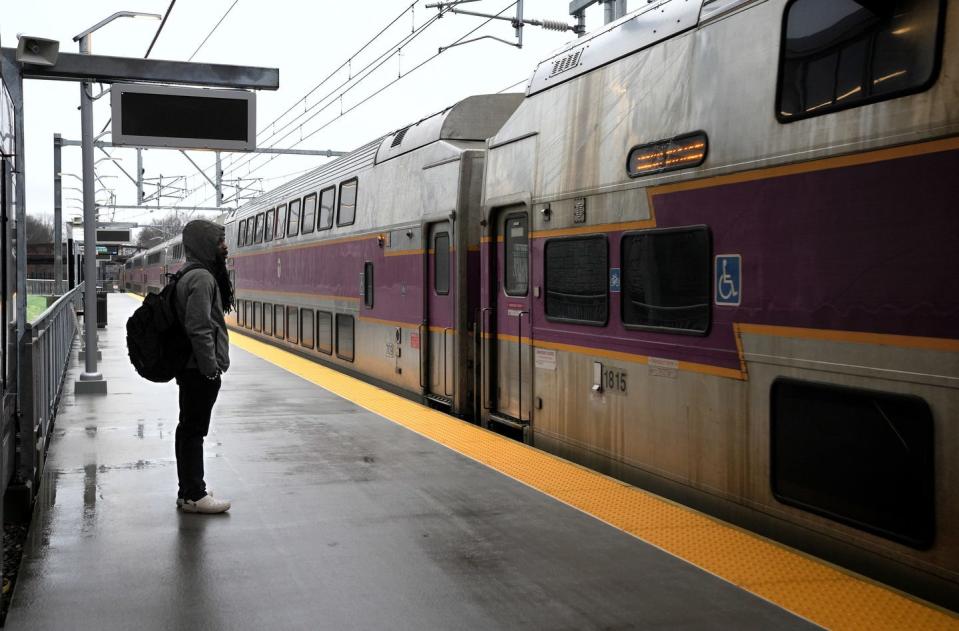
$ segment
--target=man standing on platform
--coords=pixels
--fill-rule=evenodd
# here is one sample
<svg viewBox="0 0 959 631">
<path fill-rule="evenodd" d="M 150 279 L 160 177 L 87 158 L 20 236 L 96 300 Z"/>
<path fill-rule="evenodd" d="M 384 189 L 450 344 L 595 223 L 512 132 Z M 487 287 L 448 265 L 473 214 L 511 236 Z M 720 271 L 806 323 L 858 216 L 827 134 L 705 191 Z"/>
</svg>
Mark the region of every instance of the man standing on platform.
<svg viewBox="0 0 959 631">
<path fill-rule="evenodd" d="M 203 440 L 208 432 L 212 410 L 221 385 L 221 375 L 229 369 L 229 340 L 224 316 L 233 306 L 233 292 L 226 266 L 227 249 L 224 226 L 203 220 L 193 220 L 184 227 L 182 238 L 187 266 L 194 266 L 176 284 L 176 300 L 177 314 L 191 343 L 192 355 L 176 378 L 179 389 L 179 422 L 176 430 L 175 447 L 179 485 L 177 505 L 181 511 L 195 513 L 221 513 L 231 509 L 230 501 L 215 498 L 207 491 L 204 479 Z"/>
</svg>

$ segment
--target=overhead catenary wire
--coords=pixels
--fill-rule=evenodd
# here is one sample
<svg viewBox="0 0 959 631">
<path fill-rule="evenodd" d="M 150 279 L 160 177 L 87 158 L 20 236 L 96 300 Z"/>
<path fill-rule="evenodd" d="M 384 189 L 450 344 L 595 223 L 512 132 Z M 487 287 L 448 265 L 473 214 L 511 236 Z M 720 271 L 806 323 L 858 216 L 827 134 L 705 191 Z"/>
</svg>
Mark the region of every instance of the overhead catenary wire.
<svg viewBox="0 0 959 631">
<path fill-rule="evenodd" d="M 158 28 L 144 56 L 145 59 L 149 57 L 164 27 L 176 1 L 177 0 L 171 0 L 170 4 L 162 19 L 161 23 Z"/>
<path fill-rule="evenodd" d="M 319 82 L 305 95 L 299 99 L 269 123 L 263 126 L 257 134 L 258 137 L 272 128 L 273 132 L 262 141 L 268 141 L 278 133 L 275 126 L 281 119 L 296 108 L 299 104 L 304 102 L 339 72 L 351 64 L 353 60 L 370 46 L 400 20 L 406 13 L 411 12 L 419 0 L 414 0 L 401 12 L 377 33 L 354 52 L 342 63 Z M 411 35 L 407 35 L 401 42 L 392 46 L 389 50 L 405 45 L 435 20 L 435 18 L 417 29 L 413 26 Z M 235 172 L 236 162 L 243 159 L 239 157 L 235 158 L 231 155 L 221 167 L 224 173 L 228 170 Z M 280 128 L 280 132 L 304 115 L 300 113 L 289 123 Z M 190 195 L 205 188 L 206 184 L 202 182 L 200 186 L 191 190 Z M 355 77 L 351 76 L 347 81 L 333 88 L 332 92 L 338 90 Z M 329 93 L 307 110 L 307 112 L 318 104 L 324 101 L 329 97 Z M 217 168 L 215 163 L 205 170 Z M 200 176 L 190 176 L 191 182 Z M 245 164 L 254 158 L 249 158 Z"/>
<path fill-rule="evenodd" d="M 234 1 L 216 24 L 206 36 L 200 44 L 187 60 L 188 62 L 193 60 L 194 57 L 205 44 L 230 13 L 239 1 L 240 0 L 234 0 Z"/>
<path fill-rule="evenodd" d="M 281 142 L 329 107 L 340 98 L 355 88 L 374 72 L 384 65 L 401 49 L 406 46 L 420 35 L 441 16 L 438 14 L 407 35 L 357 72 L 325 94 L 312 105 L 263 139 L 264 143 L 271 140 L 279 134 L 293 126 L 293 129 L 275 140 L 268 146 L 273 149 Z M 259 154 L 252 154 L 251 156 L 234 160 L 223 166 L 224 170 L 228 169 L 233 172 L 257 159 Z M 299 120 L 321 105 L 324 106 L 304 120 Z M 340 70 L 347 64 L 340 65 Z M 346 87 L 342 92 L 336 92 Z M 274 159 L 270 158 L 267 163 Z"/>
<path fill-rule="evenodd" d="M 413 67 L 405 74 L 392 80 L 341 113 L 332 119 L 298 140 L 292 143 L 291 148 L 303 142 L 341 118 L 356 109 L 381 93 L 396 83 L 432 61 L 441 55 L 445 50 L 441 50 Z M 454 44 L 459 43 L 466 39 L 491 22 L 495 18 L 490 18 L 455 40 Z M 248 174 L 260 169 L 267 165 L 279 156 L 279 154 L 272 154 L 267 161 L 251 170 Z M 501 15 L 518 3 L 514 2 L 501 9 L 495 16 Z"/>
</svg>

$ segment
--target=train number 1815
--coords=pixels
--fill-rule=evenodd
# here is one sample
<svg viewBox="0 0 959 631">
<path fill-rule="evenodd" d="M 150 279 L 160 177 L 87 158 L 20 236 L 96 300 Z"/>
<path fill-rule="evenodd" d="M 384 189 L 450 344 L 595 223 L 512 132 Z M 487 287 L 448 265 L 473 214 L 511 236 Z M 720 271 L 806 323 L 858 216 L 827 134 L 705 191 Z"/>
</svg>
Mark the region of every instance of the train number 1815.
<svg viewBox="0 0 959 631">
<path fill-rule="evenodd" d="M 604 368 L 602 373 L 603 385 L 604 391 L 611 394 L 619 394 L 626 395 L 628 391 L 627 380 L 627 373 L 623 370 L 615 368 Z"/>
</svg>

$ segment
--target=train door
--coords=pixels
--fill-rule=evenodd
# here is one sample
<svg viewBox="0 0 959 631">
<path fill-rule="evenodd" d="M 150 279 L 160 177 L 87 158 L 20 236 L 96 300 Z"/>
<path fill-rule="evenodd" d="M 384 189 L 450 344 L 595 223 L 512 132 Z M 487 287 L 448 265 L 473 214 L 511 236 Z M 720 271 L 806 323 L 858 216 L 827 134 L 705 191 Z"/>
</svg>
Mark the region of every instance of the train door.
<svg viewBox="0 0 959 631">
<path fill-rule="evenodd" d="M 493 348 L 490 400 L 493 404 L 491 419 L 524 430 L 530 419 L 530 397 L 531 369 L 529 351 L 531 345 L 530 290 L 529 217 L 526 206 L 503 209 L 496 218 L 496 236 L 491 256 L 494 297 L 491 302 L 494 308 L 495 333 L 490 341 Z"/>
<path fill-rule="evenodd" d="M 429 225 L 427 257 L 427 300 L 426 363 L 424 384 L 428 398 L 448 406 L 452 406 L 455 390 L 456 377 L 455 368 L 455 320 L 456 310 L 455 261 L 452 230 L 449 222 L 440 222 Z"/>
</svg>

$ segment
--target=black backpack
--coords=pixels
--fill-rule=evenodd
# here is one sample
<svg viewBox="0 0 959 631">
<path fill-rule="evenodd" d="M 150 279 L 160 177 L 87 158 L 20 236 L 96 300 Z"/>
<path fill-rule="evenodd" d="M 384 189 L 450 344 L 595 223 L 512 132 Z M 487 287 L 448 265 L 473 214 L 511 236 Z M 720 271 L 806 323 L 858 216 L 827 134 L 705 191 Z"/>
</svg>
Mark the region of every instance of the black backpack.
<svg viewBox="0 0 959 631">
<path fill-rule="evenodd" d="M 198 264 L 191 264 L 175 274 L 166 274 L 171 279 L 159 294 L 149 293 L 127 322 L 127 344 L 129 357 L 138 374 L 150 381 L 160 383 L 169 382 L 184 367 L 192 352 L 191 344 L 178 318 L 176 307 L 176 286 L 179 279 L 191 270 L 205 267 Z"/>
</svg>

